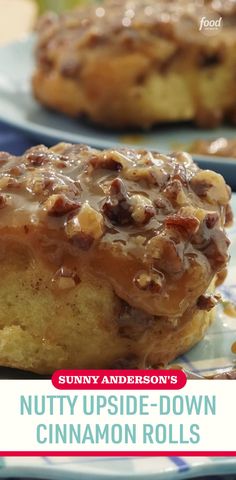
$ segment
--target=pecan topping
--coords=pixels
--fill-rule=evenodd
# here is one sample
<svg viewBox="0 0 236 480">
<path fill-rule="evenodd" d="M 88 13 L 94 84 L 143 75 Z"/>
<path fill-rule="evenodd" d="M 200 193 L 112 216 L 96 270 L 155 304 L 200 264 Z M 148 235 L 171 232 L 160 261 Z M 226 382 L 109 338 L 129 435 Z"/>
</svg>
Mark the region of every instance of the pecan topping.
<svg viewBox="0 0 236 480">
<path fill-rule="evenodd" d="M 200 223 L 198 219 L 192 216 L 184 216 L 176 214 L 175 215 L 171 215 L 167 216 L 164 222 L 166 227 L 177 228 L 183 229 L 184 230 L 190 235 L 192 235 L 196 233 L 199 227 Z"/>
<path fill-rule="evenodd" d="M 150 199 L 138 194 L 131 195 L 127 193 L 126 189 L 122 181 L 117 178 L 112 183 L 110 187 L 110 197 L 105 203 L 103 207 L 103 211 L 105 215 L 109 218 L 112 223 L 119 225 L 130 225 L 133 223 L 142 225 L 147 223 L 155 214 L 155 209 Z"/>
<path fill-rule="evenodd" d="M 150 166 L 146 165 L 148 166 L 145 166 L 131 167 L 124 170 L 124 176 L 127 180 L 136 181 L 144 183 L 144 182 L 149 186 L 157 185 L 161 187 L 166 183 L 169 177 L 170 176 L 161 169 L 161 168 L 154 165 Z"/>
<path fill-rule="evenodd" d="M 221 297 L 219 294 L 211 295 L 205 294 L 207 295 L 202 295 L 198 298 L 197 302 L 197 306 L 199 310 L 204 310 L 209 311 L 216 306 L 219 301 Z"/>
<path fill-rule="evenodd" d="M 89 165 L 90 163 L 95 169 L 99 168 L 111 170 L 115 171 L 119 171 L 123 169 L 123 167 L 126 171 L 133 163 L 131 159 L 127 158 L 122 152 L 114 151 L 116 150 L 112 150 L 108 152 L 101 152 L 100 155 L 93 155 L 89 161 Z"/>
<path fill-rule="evenodd" d="M 186 203 L 186 196 L 184 192 L 182 182 L 178 179 L 174 179 L 168 184 L 164 190 L 164 192 L 166 196 L 173 204 L 182 205 Z"/>
<path fill-rule="evenodd" d="M 210 212 L 206 214 L 205 219 L 205 223 L 208 229 L 210 229 L 214 228 L 217 223 L 218 223 L 219 219 L 219 214 L 216 212 Z"/>
<path fill-rule="evenodd" d="M 199 189 L 203 189 L 206 200 L 210 203 L 214 205 L 219 204 L 227 205 L 230 199 L 230 193 L 226 185 L 223 177 L 219 174 L 209 170 L 199 170 L 195 175 L 191 181 L 191 186 L 196 193 Z"/>
<path fill-rule="evenodd" d="M 144 181 L 151 185 L 153 185 L 157 184 L 157 180 L 156 178 L 152 167 L 148 167 L 144 166 L 146 167 L 133 167 L 126 169 L 124 173 L 124 177 L 128 180 L 135 181 Z"/>
<path fill-rule="evenodd" d="M 103 211 L 106 216 L 113 224 L 118 225 L 128 225 L 132 223 L 132 218 L 131 213 L 132 215 L 131 207 L 128 195 L 126 189 L 122 180 L 117 178 L 111 183 L 110 190 L 110 195 L 109 197 L 103 206 Z"/>
<path fill-rule="evenodd" d="M 14 165 L 11 169 L 10 167 L 9 174 L 17 177 L 21 176 L 24 172 L 26 168 L 24 164 L 19 164 L 21 165 Z"/>
<path fill-rule="evenodd" d="M 174 169 L 174 172 L 171 177 L 172 180 L 177 180 L 181 182 L 182 184 L 186 186 L 187 184 L 187 177 L 186 170 L 185 166 L 181 164 L 177 164 Z"/>
<path fill-rule="evenodd" d="M 27 159 L 32 166 L 40 166 L 45 164 L 48 163 L 49 159 L 48 154 L 47 154 L 44 152 L 37 151 L 35 152 L 31 152 L 27 155 Z"/>
<path fill-rule="evenodd" d="M 228 257 L 228 253 L 227 253 L 230 242 L 223 231 L 219 230 L 213 230 L 212 235 L 209 239 L 205 239 L 204 235 L 201 231 L 199 237 L 198 234 L 193 239 L 193 244 L 196 245 L 199 250 L 202 251 L 207 258 L 213 270 L 217 272 L 223 268 L 224 268 L 227 262 Z"/>
<path fill-rule="evenodd" d="M 164 277 L 163 273 L 155 271 L 157 272 L 153 273 L 155 272 L 150 273 L 144 272 L 139 273 L 134 279 L 134 284 L 141 290 L 147 290 L 153 293 L 159 293 L 162 289 L 164 281 Z"/>
<path fill-rule="evenodd" d="M 137 194 L 130 196 L 130 202 L 132 210 L 132 217 L 135 223 L 138 224 L 143 225 L 147 223 L 155 214 L 155 209 L 151 201 L 147 198 L 141 195 Z"/>
<path fill-rule="evenodd" d="M 15 178 L 9 175 L 3 175 L 0 179 L 0 190 L 9 188 L 10 189 L 15 188 L 19 188 L 20 186 L 20 185 L 19 181 Z"/>
<path fill-rule="evenodd" d="M 74 240 L 79 247 L 83 249 L 88 249 L 92 244 L 95 240 L 99 240 L 102 236 L 104 232 L 104 222 L 103 217 L 100 213 L 95 210 L 86 202 L 81 208 L 78 214 L 69 220 L 66 226 L 66 231 L 67 235 L 70 239 Z"/>
<path fill-rule="evenodd" d="M 200 197 L 206 197 L 206 195 L 208 191 L 211 187 L 211 184 L 204 180 L 200 181 L 194 177 L 193 178 L 190 182 L 191 186 L 191 187 L 196 194 L 197 195 Z"/>
<path fill-rule="evenodd" d="M 171 153 L 171 157 L 172 157 L 177 160 L 180 164 L 186 168 L 192 165 L 192 158 L 190 154 L 186 152 L 179 151 Z M 184 177 L 187 176 L 187 171 L 186 169 L 184 174 L 182 169 L 182 178 L 184 181 Z"/>
<path fill-rule="evenodd" d="M 31 193 L 37 195 L 44 195 L 46 196 L 51 194 L 53 189 L 53 185 L 54 185 L 53 179 L 46 175 L 37 174 L 33 174 L 35 175 L 30 176 L 26 184 L 27 190 Z"/>
<path fill-rule="evenodd" d="M 73 200 L 70 200 L 66 195 L 62 194 L 55 194 L 51 196 L 44 203 L 44 207 L 50 216 L 62 216 L 80 207 L 80 203 Z"/>
<path fill-rule="evenodd" d="M 99 156 L 101 157 L 94 156 L 90 159 L 89 164 L 93 166 L 92 167 L 96 169 L 98 168 L 116 171 L 118 171 L 122 168 L 122 164 L 111 156 L 105 155 L 103 156 Z"/>
<path fill-rule="evenodd" d="M 79 213 L 78 214 L 78 221 L 82 232 L 88 235 L 90 235 L 96 240 L 100 239 L 102 236 L 104 232 L 104 225 L 103 216 L 98 212 L 94 209 L 86 202 L 82 207 Z"/>
<path fill-rule="evenodd" d="M 4 189 L 9 187 L 9 184 L 12 179 L 13 181 L 13 178 L 8 175 L 2 175 L 0 179 L 0 190 Z"/>
<path fill-rule="evenodd" d="M 182 254 L 177 251 L 177 247 L 173 240 L 163 236 L 156 236 L 151 239 L 148 243 L 147 248 L 148 255 L 150 255 L 152 259 L 154 268 L 172 274 L 180 273 L 184 269 Z"/>
</svg>

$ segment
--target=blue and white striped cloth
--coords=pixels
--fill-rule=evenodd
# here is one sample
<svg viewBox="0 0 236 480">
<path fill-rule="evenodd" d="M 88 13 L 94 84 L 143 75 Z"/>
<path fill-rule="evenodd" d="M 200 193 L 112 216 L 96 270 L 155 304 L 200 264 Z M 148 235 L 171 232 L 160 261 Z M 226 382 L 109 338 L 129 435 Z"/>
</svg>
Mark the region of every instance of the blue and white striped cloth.
<svg viewBox="0 0 236 480">
<path fill-rule="evenodd" d="M 34 144 L 38 143 L 38 141 L 28 137 L 24 134 L 13 128 L 8 126 L 0 121 L 0 151 L 7 151 L 13 154 L 18 155 L 23 153 L 26 149 L 31 147 Z"/>
<path fill-rule="evenodd" d="M 209 477 L 213 480 L 229 480 L 225 475 L 231 474 L 230 480 L 236 480 L 236 458 L 199 457 L 192 457 L 184 458 L 180 457 L 148 458 L 139 457 L 133 458 L 93 458 L 68 458 L 39 457 L 37 458 L 11 458 L 1 459 L 0 474 L 0 478 L 14 478 L 56 480 L 149 480 L 185 480 L 193 478 L 198 478 L 205 479 Z"/>
</svg>

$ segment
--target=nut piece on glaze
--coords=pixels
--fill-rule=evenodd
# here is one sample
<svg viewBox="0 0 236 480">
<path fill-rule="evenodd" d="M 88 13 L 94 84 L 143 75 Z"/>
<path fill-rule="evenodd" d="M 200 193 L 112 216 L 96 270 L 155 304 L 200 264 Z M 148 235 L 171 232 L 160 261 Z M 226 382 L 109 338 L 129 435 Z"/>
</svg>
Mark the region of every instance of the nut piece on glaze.
<svg viewBox="0 0 236 480">
<path fill-rule="evenodd" d="M 70 200 L 66 195 L 62 194 L 55 194 L 51 196 L 44 202 L 44 208 L 50 216 L 62 216 L 80 207 L 80 203 L 73 200 Z"/>
<path fill-rule="evenodd" d="M 77 237 L 81 237 L 81 234 L 90 238 L 93 240 L 99 240 L 102 236 L 104 232 L 104 222 L 102 214 L 93 209 L 86 201 L 83 205 L 78 213 L 71 218 L 68 222 L 65 227 L 67 236 L 71 239 L 75 239 Z"/>
</svg>

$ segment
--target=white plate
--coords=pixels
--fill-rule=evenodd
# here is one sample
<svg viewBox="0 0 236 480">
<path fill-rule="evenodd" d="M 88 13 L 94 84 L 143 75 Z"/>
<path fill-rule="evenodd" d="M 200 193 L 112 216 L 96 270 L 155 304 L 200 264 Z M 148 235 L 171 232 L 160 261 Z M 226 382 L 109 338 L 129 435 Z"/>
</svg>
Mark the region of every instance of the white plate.
<svg viewBox="0 0 236 480">
<path fill-rule="evenodd" d="M 41 107 L 32 97 L 31 86 L 31 78 L 34 67 L 34 60 L 33 53 L 35 41 L 33 35 L 20 42 L 10 44 L 0 49 L 0 119 L 30 134 L 42 143 L 51 144 L 60 141 L 65 141 L 73 143 L 85 143 L 98 148 L 109 148 L 126 144 L 137 147 L 145 147 L 167 152 L 179 149 L 184 149 L 184 145 L 188 145 L 198 138 L 217 138 L 222 136 L 235 138 L 235 128 L 221 128 L 214 130 L 202 130 L 186 125 L 159 126 L 148 132 L 131 132 L 123 131 L 115 132 L 99 128 L 81 120 L 74 120 Z M 197 155 L 198 162 L 206 168 L 213 168 L 223 174 L 229 183 L 236 189 L 236 160 L 227 158 L 203 156 Z"/>
</svg>

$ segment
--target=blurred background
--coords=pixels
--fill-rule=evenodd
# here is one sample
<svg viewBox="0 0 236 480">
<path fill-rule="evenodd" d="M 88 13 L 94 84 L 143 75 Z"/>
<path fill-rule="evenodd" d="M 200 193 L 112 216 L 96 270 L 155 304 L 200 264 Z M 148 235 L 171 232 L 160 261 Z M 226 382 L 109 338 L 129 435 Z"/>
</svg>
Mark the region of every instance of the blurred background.
<svg viewBox="0 0 236 480">
<path fill-rule="evenodd" d="M 89 0 L 0 0 L 0 46 L 11 41 L 17 40 L 25 36 L 33 29 L 38 16 L 40 14 L 46 10 L 52 10 L 58 12 L 68 9 L 80 4 L 84 3 Z"/>
</svg>

